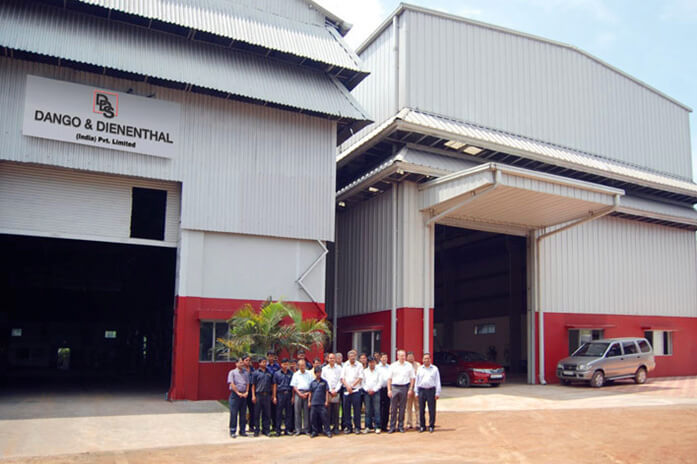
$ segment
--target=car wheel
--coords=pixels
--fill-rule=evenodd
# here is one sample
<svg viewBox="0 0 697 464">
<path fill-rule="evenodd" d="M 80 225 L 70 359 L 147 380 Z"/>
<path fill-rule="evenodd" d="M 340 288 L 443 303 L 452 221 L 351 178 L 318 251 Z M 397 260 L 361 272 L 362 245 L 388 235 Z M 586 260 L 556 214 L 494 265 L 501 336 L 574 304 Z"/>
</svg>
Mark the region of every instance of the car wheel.
<svg viewBox="0 0 697 464">
<path fill-rule="evenodd" d="M 595 388 L 599 388 L 603 386 L 605 382 L 605 380 L 604 375 L 602 371 L 595 371 L 591 379 L 590 384 L 591 386 Z"/>
<path fill-rule="evenodd" d="M 640 367 L 637 371 L 634 379 L 636 384 L 643 384 L 646 382 L 647 378 L 647 372 L 645 368 L 644 367 Z"/>
<path fill-rule="evenodd" d="M 457 381 L 457 386 L 462 388 L 466 388 L 470 386 L 470 382 L 469 375 L 466 373 L 462 373 L 458 376 Z"/>
</svg>

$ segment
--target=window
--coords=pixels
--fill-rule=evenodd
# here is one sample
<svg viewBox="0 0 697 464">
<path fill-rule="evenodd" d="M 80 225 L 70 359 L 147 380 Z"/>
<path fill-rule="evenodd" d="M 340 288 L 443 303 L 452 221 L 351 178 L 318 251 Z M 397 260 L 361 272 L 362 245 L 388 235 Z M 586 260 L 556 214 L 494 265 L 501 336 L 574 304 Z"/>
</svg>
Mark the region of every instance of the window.
<svg viewBox="0 0 697 464">
<path fill-rule="evenodd" d="M 634 341 L 628 341 L 622 343 L 622 347 L 625 355 L 634 354 L 638 353 L 639 352 L 637 347 Z"/>
<path fill-rule="evenodd" d="M 229 361 L 229 353 L 221 347 L 217 340 L 228 338 L 229 325 L 224 321 L 201 321 L 200 326 L 199 353 L 199 361 L 206 362 L 213 362 L 220 361 L 225 362 Z"/>
<path fill-rule="evenodd" d="M 585 343 L 604 338 L 604 329 L 569 329 L 569 355 L 570 355 Z"/>
<path fill-rule="evenodd" d="M 610 358 L 611 357 L 617 357 L 622 356 L 622 352 L 619 343 L 613 343 L 609 349 L 607 353 L 606 357 Z"/>
<path fill-rule="evenodd" d="M 12 328 L 11 331 L 11 336 L 14 337 L 21 337 L 22 335 L 22 329 L 20 328 Z"/>
<path fill-rule="evenodd" d="M 117 331 L 113 330 L 105 330 L 104 337 L 106 339 L 115 339 L 117 336 Z"/>
<path fill-rule="evenodd" d="M 486 323 L 482 324 L 475 324 L 474 329 L 474 334 L 476 335 L 489 334 L 495 334 L 496 332 L 496 328 L 495 323 Z"/>
<path fill-rule="evenodd" d="M 651 347 L 647 341 L 643 340 L 639 340 L 638 344 L 641 352 L 644 353 L 648 353 L 651 351 Z"/>
<path fill-rule="evenodd" d="M 365 353 L 371 355 L 375 352 L 381 352 L 381 331 L 362 331 L 358 332 L 353 332 L 352 343 L 358 354 Z"/>
<path fill-rule="evenodd" d="M 164 240 L 167 196 L 167 192 L 163 190 L 159 190 L 135 187 L 132 190 L 131 231 L 130 237 L 137 238 L 157 240 Z"/>
<path fill-rule="evenodd" d="M 673 354 L 673 332 L 664 330 L 648 330 L 650 331 L 645 331 L 644 336 L 652 346 L 655 355 L 662 356 L 669 356 Z"/>
</svg>

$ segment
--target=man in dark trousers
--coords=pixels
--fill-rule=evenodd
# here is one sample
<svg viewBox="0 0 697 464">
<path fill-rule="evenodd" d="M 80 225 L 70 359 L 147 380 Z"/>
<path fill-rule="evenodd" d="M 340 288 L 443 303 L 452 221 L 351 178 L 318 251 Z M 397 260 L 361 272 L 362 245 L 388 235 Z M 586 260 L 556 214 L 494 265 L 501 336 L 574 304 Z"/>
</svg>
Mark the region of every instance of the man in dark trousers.
<svg viewBox="0 0 697 464">
<path fill-rule="evenodd" d="M 314 367 L 315 378 L 310 385 L 310 395 L 309 399 L 310 405 L 311 439 L 324 432 L 330 439 L 333 436 L 329 428 L 329 420 L 327 410 L 329 403 L 329 386 L 326 380 L 321 377 L 322 371 L 321 365 Z"/>
<path fill-rule="evenodd" d="M 237 427 L 239 418 L 239 436 L 246 436 L 246 421 L 247 397 L 249 393 L 249 377 L 243 358 L 240 358 L 237 363 L 236 368 L 228 372 L 227 382 L 230 391 L 229 402 L 230 411 L 229 432 L 231 437 L 236 438 Z"/>
<path fill-rule="evenodd" d="M 267 369 L 273 377 L 274 374 L 281 369 L 280 365 L 277 361 L 277 356 L 275 352 L 270 349 L 267 353 Z M 272 402 L 271 407 L 271 415 L 272 429 L 275 430 L 277 429 L 276 419 L 277 413 L 277 405 Z"/>
<path fill-rule="evenodd" d="M 251 377 L 252 391 L 252 401 L 255 405 L 254 410 L 254 415 L 255 427 L 254 436 L 258 438 L 261 430 L 265 436 L 270 436 L 271 397 L 273 381 L 271 373 L 267 369 L 267 360 L 261 357 L 258 362 L 258 369 L 255 370 Z"/>
<path fill-rule="evenodd" d="M 251 388 L 251 384 L 249 393 L 247 397 L 247 403 L 248 419 L 247 423 L 249 432 L 253 434 L 255 430 L 254 413 L 254 405 L 252 401 Z M 255 370 L 253 366 L 251 356 L 246 355 L 244 359 L 245 368 L 249 376 L 250 384 L 252 375 Z"/>
<path fill-rule="evenodd" d="M 439 369 L 431 363 L 431 357 L 429 353 L 423 354 L 423 363 L 418 369 L 416 373 L 414 391 L 419 402 L 420 422 L 419 432 L 424 432 L 426 429 L 425 408 L 428 404 L 429 416 L 428 432 L 434 433 L 436 414 L 436 403 L 440 396 L 441 392 L 441 383 Z"/>
<path fill-rule="evenodd" d="M 285 423 L 285 428 L 282 435 L 287 435 L 293 432 L 294 416 L 292 398 L 292 388 L 290 384 L 293 373 L 289 368 L 289 359 L 283 359 L 281 365 L 281 369 L 274 374 L 273 379 L 273 403 L 276 407 L 276 424 L 275 429 L 278 435 L 281 436 L 281 425 Z"/>
</svg>

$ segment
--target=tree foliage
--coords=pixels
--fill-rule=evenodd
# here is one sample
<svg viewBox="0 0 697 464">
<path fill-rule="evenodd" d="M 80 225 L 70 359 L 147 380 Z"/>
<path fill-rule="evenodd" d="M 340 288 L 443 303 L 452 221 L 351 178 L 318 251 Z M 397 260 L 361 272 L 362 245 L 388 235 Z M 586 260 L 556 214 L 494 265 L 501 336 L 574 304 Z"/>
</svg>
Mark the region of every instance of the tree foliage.
<svg viewBox="0 0 697 464">
<path fill-rule="evenodd" d="M 253 356 L 264 356 L 270 349 L 276 352 L 285 351 L 294 356 L 299 349 L 310 350 L 315 347 L 320 347 L 328 343 L 331 332 L 330 323 L 324 319 L 308 318 L 304 319 L 301 310 L 280 300 L 275 302 L 268 299 L 257 310 L 248 304 L 239 309 L 228 321 L 229 329 L 228 338 L 217 338 L 217 351 L 224 355 L 228 355 L 233 359 L 244 354 L 249 354 Z"/>
</svg>

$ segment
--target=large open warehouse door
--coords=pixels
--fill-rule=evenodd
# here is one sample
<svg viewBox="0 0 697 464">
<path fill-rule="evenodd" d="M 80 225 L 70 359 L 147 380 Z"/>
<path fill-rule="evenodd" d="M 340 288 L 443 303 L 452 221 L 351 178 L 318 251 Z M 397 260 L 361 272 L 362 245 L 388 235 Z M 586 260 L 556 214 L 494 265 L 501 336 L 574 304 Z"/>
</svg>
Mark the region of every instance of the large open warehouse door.
<svg viewBox="0 0 697 464">
<path fill-rule="evenodd" d="M 441 318 L 444 335 L 433 337 L 442 343 L 444 348 L 453 348 L 458 342 L 454 333 L 455 321 L 468 321 L 465 331 L 476 332 L 476 339 L 485 340 L 486 331 L 509 335 L 485 348 L 484 357 L 507 365 L 511 372 L 518 373 L 527 366 L 528 382 L 534 382 L 536 369 L 540 382 L 544 382 L 544 305 L 541 301 L 540 255 L 539 244 L 544 238 L 616 211 L 624 191 L 600 185 L 493 163 L 486 164 L 456 172 L 420 185 L 421 212 L 425 215 L 425 276 L 429 275 L 433 264 L 435 323 Z M 503 332 L 481 318 L 503 317 L 498 324 L 508 323 Z M 429 326 L 428 312 L 424 312 L 424 333 Z M 439 226 L 487 232 L 460 231 L 444 229 Z M 527 317 L 525 323 L 516 316 L 523 309 Z M 518 333 L 523 344 L 528 343 L 525 350 L 519 349 Z M 439 301 L 442 306 L 450 309 L 439 312 Z M 427 277 L 424 281 L 424 294 L 429 282 Z M 527 288 L 521 293 L 520 287 L 524 281 Z M 456 289 L 443 290 L 448 283 Z M 442 264 L 438 262 L 439 245 Z"/>
<path fill-rule="evenodd" d="M 0 316 L 0 350 L 4 382 L 10 386 L 43 385 L 48 391 L 59 385 L 108 385 L 112 388 L 147 385 L 167 390 L 170 374 L 176 252 L 174 248 L 0 234 L 0 252 L 3 258 L 0 282 L 3 300 Z"/>
<path fill-rule="evenodd" d="M 526 238 L 516 236 L 438 225 L 435 231 L 434 351 L 457 353 L 465 352 L 474 353 L 485 359 L 504 366 L 509 376 L 524 378 L 527 368 L 527 334 L 526 313 L 527 309 L 526 274 Z"/>
</svg>

